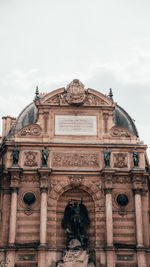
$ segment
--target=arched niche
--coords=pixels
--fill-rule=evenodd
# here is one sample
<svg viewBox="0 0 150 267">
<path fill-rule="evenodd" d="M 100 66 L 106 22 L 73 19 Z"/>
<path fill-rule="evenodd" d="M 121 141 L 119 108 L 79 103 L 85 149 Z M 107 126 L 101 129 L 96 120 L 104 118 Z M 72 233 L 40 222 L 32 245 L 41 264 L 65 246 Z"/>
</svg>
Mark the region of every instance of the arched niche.
<svg viewBox="0 0 150 267">
<path fill-rule="evenodd" d="M 75 199 L 79 201 L 80 201 L 81 197 L 82 194 L 83 198 L 83 202 L 85 206 L 86 205 L 91 222 L 89 226 L 86 230 L 87 233 L 89 238 L 88 245 L 88 246 L 90 249 L 94 248 L 95 244 L 95 213 L 94 202 L 91 196 L 88 192 L 78 188 L 73 188 L 75 189 L 70 189 L 66 191 L 62 194 L 58 200 L 57 204 L 56 217 L 56 244 L 57 248 L 63 248 L 63 250 L 66 246 L 66 231 L 62 228 L 61 223 L 64 213 L 64 211 L 69 199 Z"/>
</svg>

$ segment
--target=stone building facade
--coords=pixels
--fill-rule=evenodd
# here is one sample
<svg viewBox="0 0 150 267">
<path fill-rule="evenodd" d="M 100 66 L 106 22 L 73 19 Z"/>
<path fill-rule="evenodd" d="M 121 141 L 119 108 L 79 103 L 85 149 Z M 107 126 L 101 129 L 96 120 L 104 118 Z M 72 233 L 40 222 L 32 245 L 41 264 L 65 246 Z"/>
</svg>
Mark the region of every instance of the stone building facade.
<svg viewBox="0 0 150 267">
<path fill-rule="evenodd" d="M 62 254 L 66 247 L 66 233 L 61 224 L 65 207 L 70 199 L 80 200 L 82 194 L 91 222 L 86 231 L 89 237 L 88 245 L 89 261 L 93 266 L 112 267 L 150 267 L 149 198 L 149 167 L 146 152 L 147 147 L 140 141 L 136 127 L 129 114 L 113 101 L 111 91 L 108 97 L 93 89 L 85 89 L 84 85 L 78 80 L 73 80 L 66 88 L 62 88 L 40 96 L 37 88 L 35 100 L 22 111 L 16 120 L 10 117 L 3 117 L 3 137 L 0 148 L 1 158 L 0 211 L 0 261 L 2 266 L 14 267 L 32 267 L 36 266 L 43 267 L 54 267 L 62 258 Z M 48 152 L 45 166 L 42 161 L 42 151 L 44 147 Z M 104 154 L 107 149 L 111 155 L 107 166 Z M 134 150 L 138 156 L 138 162 L 136 163 L 133 156 Z"/>
</svg>

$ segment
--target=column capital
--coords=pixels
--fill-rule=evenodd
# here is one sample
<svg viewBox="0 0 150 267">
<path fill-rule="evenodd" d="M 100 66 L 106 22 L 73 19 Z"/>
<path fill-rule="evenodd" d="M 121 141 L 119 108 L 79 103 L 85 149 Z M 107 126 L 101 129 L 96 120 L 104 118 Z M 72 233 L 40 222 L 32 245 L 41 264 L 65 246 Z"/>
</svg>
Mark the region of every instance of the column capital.
<svg viewBox="0 0 150 267">
<path fill-rule="evenodd" d="M 17 167 L 12 167 L 14 168 L 10 168 L 9 167 L 8 172 L 10 176 L 10 185 L 11 189 L 13 187 L 19 187 L 20 180 L 22 172 L 22 169 Z"/>
<path fill-rule="evenodd" d="M 112 190 L 114 189 L 107 187 L 104 188 L 104 192 L 105 196 L 107 194 L 112 194 Z"/>
<path fill-rule="evenodd" d="M 134 188 L 132 189 L 134 194 L 134 195 L 139 194 L 141 195 L 142 193 L 142 188 L 138 187 L 140 188 Z"/>
<path fill-rule="evenodd" d="M 18 195 L 18 187 L 11 187 L 11 193 L 17 193 Z"/>
<path fill-rule="evenodd" d="M 49 177 L 51 173 L 51 169 L 47 169 L 41 168 L 42 169 L 38 169 L 38 171 L 40 182 L 40 188 L 48 188 L 48 183 Z"/>
<path fill-rule="evenodd" d="M 48 187 L 40 187 L 40 191 L 41 195 L 43 193 L 48 193 Z"/>
</svg>

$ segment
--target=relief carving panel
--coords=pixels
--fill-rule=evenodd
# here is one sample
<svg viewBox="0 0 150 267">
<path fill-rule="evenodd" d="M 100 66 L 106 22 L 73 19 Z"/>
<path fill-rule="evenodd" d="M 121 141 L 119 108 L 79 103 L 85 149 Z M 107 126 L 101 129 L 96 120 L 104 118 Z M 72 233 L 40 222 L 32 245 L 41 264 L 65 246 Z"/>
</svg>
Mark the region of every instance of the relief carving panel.
<svg viewBox="0 0 150 267">
<path fill-rule="evenodd" d="M 41 133 L 41 129 L 39 125 L 35 124 L 33 125 L 31 125 L 23 128 L 23 130 L 22 128 L 18 134 L 20 136 L 39 136 Z"/>
<path fill-rule="evenodd" d="M 74 168 L 72 167 L 89 168 L 96 168 L 96 169 L 100 167 L 99 162 L 99 153 L 65 153 L 53 152 L 52 159 L 52 166 L 57 168 L 61 167 L 61 168 L 65 167 L 69 167 Z"/>
<path fill-rule="evenodd" d="M 113 156 L 114 167 L 117 168 L 127 168 L 128 166 L 128 154 L 126 153 L 114 153 Z"/>
<path fill-rule="evenodd" d="M 30 167 L 34 167 L 38 166 L 38 152 L 31 151 L 28 151 L 24 152 L 24 166 Z"/>
<path fill-rule="evenodd" d="M 114 137 L 131 137 L 132 136 L 132 132 L 131 134 L 127 129 L 125 129 L 122 127 L 118 127 L 114 126 L 110 131 L 111 136 Z"/>
</svg>

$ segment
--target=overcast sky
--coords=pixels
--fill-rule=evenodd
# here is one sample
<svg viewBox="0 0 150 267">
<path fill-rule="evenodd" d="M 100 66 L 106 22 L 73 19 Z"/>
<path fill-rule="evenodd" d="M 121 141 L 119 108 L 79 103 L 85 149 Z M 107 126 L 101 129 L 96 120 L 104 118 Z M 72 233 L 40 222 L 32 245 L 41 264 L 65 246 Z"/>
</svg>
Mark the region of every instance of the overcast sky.
<svg viewBox="0 0 150 267">
<path fill-rule="evenodd" d="M 149 122 L 150 112 L 150 0 L 0 0 L 0 117 L 7 115 L 18 116 L 22 109 L 33 100 L 36 85 L 39 86 L 40 91 L 47 92 L 67 85 L 72 79 L 77 78 L 83 82 L 86 87 L 95 89 L 105 94 L 109 92 L 110 86 L 113 90 L 114 96 L 114 100 L 128 112 L 135 121 L 141 140 L 150 147 L 150 126 Z"/>
</svg>

